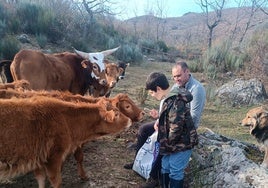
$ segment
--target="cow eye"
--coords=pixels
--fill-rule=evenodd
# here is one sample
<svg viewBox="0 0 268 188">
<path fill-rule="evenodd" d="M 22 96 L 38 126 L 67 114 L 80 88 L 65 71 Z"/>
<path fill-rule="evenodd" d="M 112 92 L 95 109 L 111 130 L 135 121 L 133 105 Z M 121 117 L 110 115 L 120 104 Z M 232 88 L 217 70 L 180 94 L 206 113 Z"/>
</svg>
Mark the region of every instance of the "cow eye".
<svg viewBox="0 0 268 188">
<path fill-rule="evenodd" d="M 130 108 L 130 105 L 126 105 L 125 108 L 128 109 Z"/>
<path fill-rule="evenodd" d="M 96 70 L 98 69 L 97 65 L 93 65 L 93 69 Z"/>
</svg>

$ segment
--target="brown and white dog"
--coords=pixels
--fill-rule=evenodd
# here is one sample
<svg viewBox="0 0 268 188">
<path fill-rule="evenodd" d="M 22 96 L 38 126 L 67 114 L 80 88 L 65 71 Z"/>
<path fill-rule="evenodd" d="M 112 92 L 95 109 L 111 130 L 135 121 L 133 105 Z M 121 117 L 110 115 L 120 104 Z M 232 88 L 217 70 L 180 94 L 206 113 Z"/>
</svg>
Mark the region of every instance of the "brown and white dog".
<svg viewBox="0 0 268 188">
<path fill-rule="evenodd" d="M 245 118 L 241 121 L 241 125 L 244 126 L 249 126 L 250 128 L 250 134 L 254 136 L 257 140 L 260 143 L 264 144 L 265 152 L 264 160 L 263 161 L 262 165 L 266 168 L 268 168 L 268 112 L 265 108 L 261 107 L 257 107 L 248 111 L 248 112 Z"/>
</svg>

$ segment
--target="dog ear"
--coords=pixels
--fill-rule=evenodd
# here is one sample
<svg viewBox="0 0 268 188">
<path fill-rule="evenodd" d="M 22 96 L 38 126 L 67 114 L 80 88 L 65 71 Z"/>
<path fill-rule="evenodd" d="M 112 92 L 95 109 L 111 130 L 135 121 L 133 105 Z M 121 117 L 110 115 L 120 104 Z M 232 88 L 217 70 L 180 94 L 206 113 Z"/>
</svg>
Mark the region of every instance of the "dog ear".
<svg viewBox="0 0 268 188">
<path fill-rule="evenodd" d="M 259 115 L 258 122 L 260 128 L 266 128 L 264 127 L 268 126 L 268 112 L 264 110 L 259 114 L 257 115 Z"/>
</svg>

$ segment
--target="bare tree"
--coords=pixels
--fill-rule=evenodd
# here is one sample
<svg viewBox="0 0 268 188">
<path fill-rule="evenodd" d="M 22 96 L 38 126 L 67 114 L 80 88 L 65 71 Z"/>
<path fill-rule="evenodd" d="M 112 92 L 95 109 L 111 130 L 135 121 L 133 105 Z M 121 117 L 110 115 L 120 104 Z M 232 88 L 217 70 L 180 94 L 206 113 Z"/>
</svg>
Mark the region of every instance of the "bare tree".
<svg viewBox="0 0 268 188">
<path fill-rule="evenodd" d="M 251 25 L 253 19 L 256 12 L 259 11 L 263 3 L 267 1 L 265 0 L 249 0 L 249 3 L 252 4 L 248 7 L 250 8 L 249 11 L 249 17 L 246 23 L 245 29 L 244 29 L 240 39 L 239 42 L 240 43 L 242 43 L 244 39 L 246 34 L 251 27 L 253 27 L 252 23 Z M 245 2 L 245 6 L 246 6 L 248 1 L 247 0 L 243 1 Z"/>
<path fill-rule="evenodd" d="M 164 35 L 165 31 L 165 22 L 166 24 L 165 19 L 166 15 L 165 11 L 166 7 L 165 8 L 166 3 L 162 0 L 156 0 L 156 8 L 155 6 L 156 12 L 155 10 L 156 14 L 155 14 L 158 18 L 156 24 L 157 24 L 156 27 L 156 39 L 157 41 L 162 40 L 163 40 Z"/>
<path fill-rule="evenodd" d="M 115 3 L 111 0 L 82 0 L 82 3 L 89 16 L 91 22 L 92 20 L 93 22 L 94 15 L 114 15 L 114 14 L 110 7 L 113 7 L 110 5 Z"/>
<path fill-rule="evenodd" d="M 260 0 L 260 2 L 258 2 L 260 5 L 260 9 L 264 14 L 268 15 L 268 1 L 266 0 Z"/>
<path fill-rule="evenodd" d="M 208 47 L 211 48 L 212 44 L 212 42 L 213 32 L 217 25 L 221 22 L 222 16 L 222 11 L 224 7 L 225 3 L 225 0 L 200 0 L 200 4 L 199 4 L 201 8 L 205 14 L 206 19 L 206 24 L 209 30 L 208 39 Z M 210 12 L 208 11 L 212 10 L 215 12 Z"/>
</svg>

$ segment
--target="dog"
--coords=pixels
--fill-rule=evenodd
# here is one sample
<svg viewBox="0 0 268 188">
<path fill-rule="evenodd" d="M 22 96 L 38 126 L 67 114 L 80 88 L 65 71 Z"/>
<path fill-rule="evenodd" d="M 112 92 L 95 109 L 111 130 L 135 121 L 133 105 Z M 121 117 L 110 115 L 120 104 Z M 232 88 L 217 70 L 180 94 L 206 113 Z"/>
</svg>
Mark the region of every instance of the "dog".
<svg viewBox="0 0 268 188">
<path fill-rule="evenodd" d="M 250 134 L 254 136 L 257 140 L 258 142 L 263 144 L 264 145 L 265 153 L 264 159 L 262 165 L 263 167 L 268 168 L 268 112 L 265 108 L 261 107 L 257 107 L 248 111 L 245 118 L 241 121 L 241 125 L 244 126 L 249 126 L 250 128 Z"/>
</svg>

